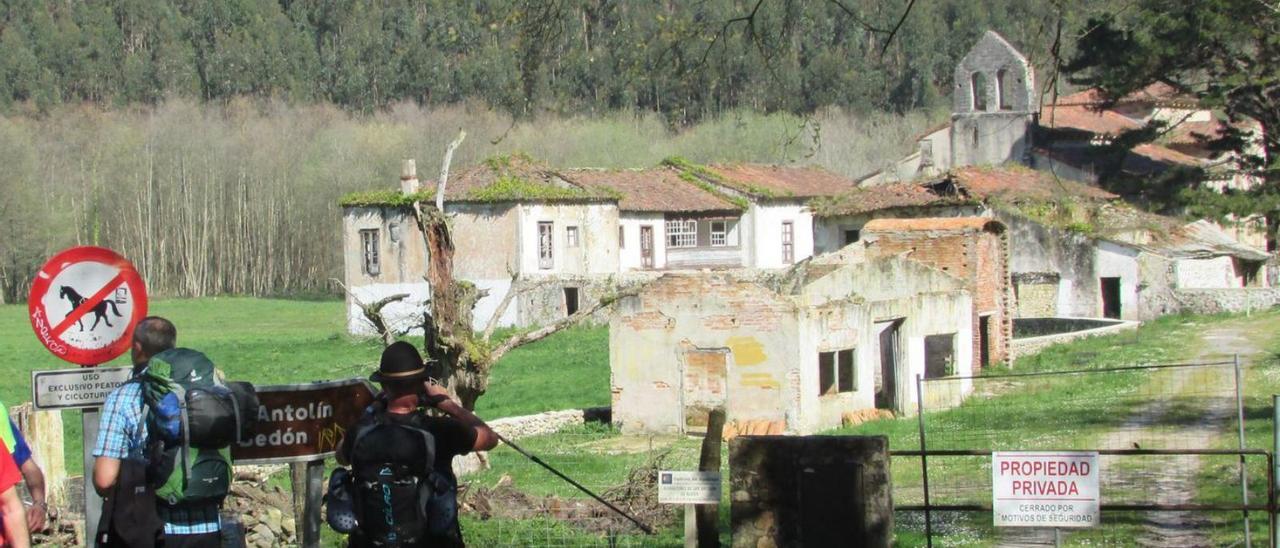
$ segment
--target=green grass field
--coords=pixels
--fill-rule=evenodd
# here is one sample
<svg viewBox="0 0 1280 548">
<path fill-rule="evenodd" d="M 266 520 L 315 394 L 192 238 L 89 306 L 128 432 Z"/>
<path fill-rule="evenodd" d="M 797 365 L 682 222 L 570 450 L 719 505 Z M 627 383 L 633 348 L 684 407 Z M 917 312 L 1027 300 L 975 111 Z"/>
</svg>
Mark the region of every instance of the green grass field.
<svg viewBox="0 0 1280 548">
<path fill-rule="evenodd" d="M 376 367 L 381 347 L 377 341 L 346 336 L 342 302 L 221 297 L 217 298 L 161 300 L 151 303 L 149 313 L 170 318 L 178 328 L 179 345 L 204 351 L 231 378 L 261 384 L 279 384 L 365 376 Z M 577 327 L 511 352 L 495 366 L 488 393 L 477 402 L 477 413 L 486 418 L 522 415 L 550 410 L 606 405 L 610 402 L 607 327 Z M 23 305 L 0 306 L 0 375 L 11 380 L 0 385 L 0 396 L 6 404 L 13 405 L 30 400 L 30 371 L 73 367 L 48 353 L 34 336 Z M 67 465 L 73 475 L 81 471 L 81 429 L 79 412 L 64 412 Z M 128 365 L 128 355 L 115 359 L 110 365 Z"/>
</svg>

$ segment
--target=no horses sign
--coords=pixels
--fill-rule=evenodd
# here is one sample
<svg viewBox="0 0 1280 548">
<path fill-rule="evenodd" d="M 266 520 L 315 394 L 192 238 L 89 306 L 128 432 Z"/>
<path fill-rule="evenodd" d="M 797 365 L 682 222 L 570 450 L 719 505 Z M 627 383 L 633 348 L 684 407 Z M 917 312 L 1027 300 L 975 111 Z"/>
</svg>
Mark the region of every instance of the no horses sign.
<svg viewBox="0 0 1280 548">
<path fill-rule="evenodd" d="M 36 336 L 48 350 L 61 359 L 83 366 L 94 366 L 111 360 L 129 349 L 134 325 L 147 314 L 147 299 L 144 284 L 132 264 L 114 251 L 98 247 L 76 247 L 58 253 L 41 268 L 32 284 L 29 300 L 29 314 Z"/>
</svg>

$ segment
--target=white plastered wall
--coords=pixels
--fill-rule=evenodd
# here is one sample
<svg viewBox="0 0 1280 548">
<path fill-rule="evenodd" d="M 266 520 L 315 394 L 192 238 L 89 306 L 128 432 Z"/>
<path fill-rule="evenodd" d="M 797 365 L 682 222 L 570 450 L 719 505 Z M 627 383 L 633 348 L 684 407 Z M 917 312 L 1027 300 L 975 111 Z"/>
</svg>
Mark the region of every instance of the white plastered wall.
<svg viewBox="0 0 1280 548">
<path fill-rule="evenodd" d="M 1104 241 L 1099 241 L 1095 253 L 1095 264 L 1097 279 L 1094 283 L 1101 284 L 1100 279 L 1107 277 L 1120 277 L 1121 309 L 1121 319 L 1132 320 L 1140 318 L 1137 293 L 1139 281 L 1138 251 L 1133 248 Z M 1099 296 L 1092 317 L 1103 317 L 1103 303 L 1100 291 Z"/>
<path fill-rule="evenodd" d="M 804 204 L 781 203 L 753 203 L 741 221 L 751 227 L 742 233 L 744 238 L 743 245 L 748 245 L 748 254 L 744 258 L 746 266 L 757 268 L 784 268 L 810 257 L 814 251 L 813 216 Z M 782 225 L 784 221 L 791 221 L 793 228 L 793 247 L 794 261 L 790 263 L 783 262 L 782 241 Z"/>
<path fill-rule="evenodd" d="M 615 273 L 619 271 L 619 264 L 617 240 L 618 228 L 618 212 L 616 204 L 523 204 L 519 208 L 520 273 L 563 274 L 598 274 Z M 553 229 L 553 266 L 549 269 L 539 268 L 538 222 L 551 222 Z M 579 240 L 576 248 L 567 247 L 567 230 L 569 226 L 577 227 Z"/>
<path fill-rule="evenodd" d="M 619 251 L 620 271 L 624 272 L 642 268 L 640 241 L 641 227 L 647 226 L 652 227 L 654 240 L 654 258 L 653 269 L 660 269 L 666 266 L 665 232 L 665 216 L 661 213 L 623 212 L 619 216 L 619 223 L 624 233 L 624 245 Z"/>
<path fill-rule="evenodd" d="M 1236 276 L 1232 258 L 1228 256 L 1223 256 L 1205 259 L 1177 259 L 1174 264 L 1177 288 L 1184 289 L 1237 288 L 1241 286 L 1239 280 Z"/>
</svg>

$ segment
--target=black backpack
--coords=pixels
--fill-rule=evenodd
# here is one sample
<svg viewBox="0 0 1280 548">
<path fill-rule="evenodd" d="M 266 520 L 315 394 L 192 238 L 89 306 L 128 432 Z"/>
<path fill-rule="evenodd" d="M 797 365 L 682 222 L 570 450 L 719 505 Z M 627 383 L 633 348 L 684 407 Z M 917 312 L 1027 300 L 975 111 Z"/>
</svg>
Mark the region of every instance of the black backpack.
<svg viewBox="0 0 1280 548">
<path fill-rule="evenodd" d="M 436 452 L 435 437 L 425 429 L 390 420 L 384 406 L 376 401 L 366 420 L 356 428 L 351 449 L 353 506 L 360 533 L 370 545 L 387 548 L 421 546 L 430 538 L 452 536 L 457 529 L 456 485 L 451 477 L 437 472 L 434 467 Z M 360 457 L 362 443 L 382 443 L 379 438 L 396 429 L 410 432 L 424 440 L 425 453 L 420 461 L 410 463 L 377 462 Z"/>
</svg>

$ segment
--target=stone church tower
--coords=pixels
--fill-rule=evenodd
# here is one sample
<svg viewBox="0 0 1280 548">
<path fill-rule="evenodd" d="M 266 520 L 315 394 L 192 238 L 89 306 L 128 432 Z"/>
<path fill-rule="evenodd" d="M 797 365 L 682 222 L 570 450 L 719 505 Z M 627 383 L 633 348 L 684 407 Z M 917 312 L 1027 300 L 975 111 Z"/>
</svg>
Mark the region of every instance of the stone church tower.
<svg viewBox="0 0 1280 548">
<path fill-rule="evenodd" d="M 1026 58 L 997 33 L 988 30 L 956 67 L 954 78 L 954 102 L 950 135 L 951 161 L 953 166 L 1013 163 L 1026 163 L 1031 145 L 1032 130 L 1037 109 L 1034 97 L 1033 71 Z"/>
</svg>

